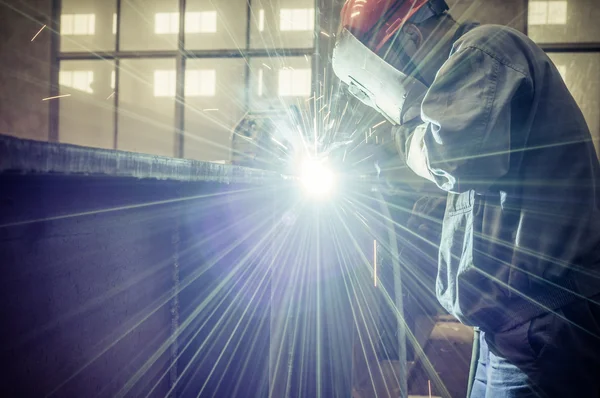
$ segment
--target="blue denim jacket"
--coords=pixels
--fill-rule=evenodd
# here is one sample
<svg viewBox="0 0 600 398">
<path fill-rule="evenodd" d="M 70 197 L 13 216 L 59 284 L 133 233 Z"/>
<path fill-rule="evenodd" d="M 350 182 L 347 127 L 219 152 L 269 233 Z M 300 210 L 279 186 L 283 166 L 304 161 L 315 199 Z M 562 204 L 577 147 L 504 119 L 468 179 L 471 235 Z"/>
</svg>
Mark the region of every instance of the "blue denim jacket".
<svg viewBox="0 0 600 398">
<path fill-rule="evenodd" d="M 438 72 L 421 105 L 421 124 L 407 141 L 409 166 L 449 193 L 443 225 L 436 290 L 440 303 L 463 323 L 492 331 L 506 330 L 543 313 L 560 307 L 576 299 L 600 292 L 600 168 L 588 128 L 581 112 L 552 62 L 540 48 L 522 33 L 502 25 L 467 26 L 454 44 L 448 59 Z"/>
</svg>

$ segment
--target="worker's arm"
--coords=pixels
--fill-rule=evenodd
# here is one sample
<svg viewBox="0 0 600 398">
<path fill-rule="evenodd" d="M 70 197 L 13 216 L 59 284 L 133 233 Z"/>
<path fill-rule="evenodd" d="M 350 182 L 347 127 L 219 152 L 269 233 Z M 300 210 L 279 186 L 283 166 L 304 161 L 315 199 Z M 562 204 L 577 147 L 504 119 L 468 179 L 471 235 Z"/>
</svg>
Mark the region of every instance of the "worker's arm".
<svg viewBox="0 0 600 398">
<path fill-rule="evenodd" d="M 470 189 L 483 190 L 508 172 L 510 156 L 511 105 L 519 87 L 528 79 L 525 74 L 512 68 L 486 52 L 477 48 L 469 47 L 453 53 L 437 74 L 421 105 L 421 122 L 413 123 L 405 143 L 404 155 L 408 165 L 415 173 L 434 182 L 445 191 L 462 192 Z"/>
</svg>

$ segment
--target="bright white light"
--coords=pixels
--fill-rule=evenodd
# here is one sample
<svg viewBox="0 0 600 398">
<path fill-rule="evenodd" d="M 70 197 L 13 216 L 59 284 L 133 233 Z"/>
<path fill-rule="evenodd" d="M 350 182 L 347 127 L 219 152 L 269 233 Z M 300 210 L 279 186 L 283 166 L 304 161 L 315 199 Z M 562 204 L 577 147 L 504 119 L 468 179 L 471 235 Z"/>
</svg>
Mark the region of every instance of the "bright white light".
<svg viewBox="0 0 600 398">
<path fill-rule="evenodd" d="M 217 11 L 204 11 L 200 12 L 186 12 L 186 26 L 185 28 L 187 33 L 213 33 L 217 32 Z"/>
<path fill-rule="evenodd" d="M 311 69 L 279 69 L 279 96 L 282 97 L 292 97 L 291 96 L 306 97 L 310 95 L 311 89 Z"/>
<path fill-rule="evenodd" d="M 176 70 L 154 70 L 154 97 L 174 97 L 176 92 Z"/>
<path fill-rule="evenodd" d="M 155 13 L 155 34 L 175 34 L 179 32 L 179 13 Z"/>
<path fill-rule="evenodd" d="M 63 86 L 73 88 L 83 92 L 92 93 L 94 92 L 91 86 L 94 80 L 94 75 L 93 71 L 59 71 L 59 84 Z"/>
<path fill-rule="evenodd" d="M 61 35 L 95 35 L 95 14 L 63 14 L 61 17 L 60 31 Z"/>
<path fill-rule="evenodd" d="M 321 198 L 329 196 L 332 192 L 335 184 L 335 177 L 333 172 L 321 161 L 309 159 L 303 162 L 301 167 L 301 181 L 304 188 L 307 193 L 312 196 Z"/>
<path fill-rule="evenodd" d="M 265 27 L 265 11 L 264 9 L 260 9 L 259 12 L 259 19 L 258 28 L 260 32 L 263 32 Z"/>
<path fill-rule="evenodd" d="M 529 8 L 528 21 L 529 25 L 563 25 L 567 24 L 567 7 L 568 5 L 567 1 L 529 1 Z"/>
<path fill-rule="evenodd" d="M 314 29 L 314 8 L 309 9 L 280 9 L 280 31 L 309 31 Z"/>
<path fill-rule="evenodd" d="M 185 78 L 185 95 L 188 97 L 204 96 L 209 97 L 216 95 L 216 70 L 187 70 Z"/>
</svg>

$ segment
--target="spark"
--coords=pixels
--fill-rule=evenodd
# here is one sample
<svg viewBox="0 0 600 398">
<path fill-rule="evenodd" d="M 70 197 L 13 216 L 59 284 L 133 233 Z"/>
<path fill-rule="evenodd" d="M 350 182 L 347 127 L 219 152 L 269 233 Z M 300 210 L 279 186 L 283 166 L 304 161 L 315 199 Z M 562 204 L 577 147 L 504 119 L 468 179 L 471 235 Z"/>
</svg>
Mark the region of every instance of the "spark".
<svg viewBox="0 0 600 398">
<path fill-rule="evenodd" d="M 374 283 L 374 287 L 377 287 L 377 240 L 374 240 L 373 245 L 374 250 L 373 255 L 373 273 Z"/>
<path fill-rule="evenodd" d="M 50 96 L 52 97 L 43 98 L 42 101 L 45 101 L 55 99 L 66 97 L 68 97 L 72 95 L 70 94 L 62 94 L 64 95 Z"/>
<path fill-rule="evenodd" d="M 41 29 L 40 27 L 40 30 L 35 34 L 31 40 L 32 43 L 36 38 L 42 31 L 47 25 L 43 25 Z"/>
<path fill-rule="evenodd" d="M 331 37 L 327 32 L 323 31 L 320 32 L 320 33 L 325 36 L 327 37 Z"/>
<path fill-rule="evenodd" d="M 111 98 L 115 95 L 115 91 L 114 91 L 106 98 L 107 100 Z"/>
<path fill-rule="evenodd" d="M 428 380 L 428 386 L 429 394 L 429 398 L 432 398 L 431 382 L 431 381 L 432 380 Z"/>
<path fill-rule="evenodd" d="M 328 105 L 326 103 L 319 111 L 320 114 Z"/>
<path fill-rule="evenodd" d="M 217 108 L 209 108 L 207 109 L 203 109 L 204 112 L 216 111 L 220 110 Z"/>
<path fill-rule="evenodd" d="M 273 137 L 271 137 L 272 142 L 273 141 L 282 147 L 287 150 L 288 148 L 283 144 L 277 140 Z"/>
<path fill-rule="evenodd" d="M 351 14 L 351 18 L 353 18 L 359 15 L 360 15 L 360 13 L 362 12 L 358 11 L 356 12 L 355 12 Z"/>
<path fill-rule="evenodd" d="M 379 123 L 378 123 L 372 127 L 374 129 L 382 125 L 387 121 L 384 120 L 382 121 Z"/>
<path fill-rule="evenodd" d="M 261 64 L 270 70 L 272 70 L 272 68 L 266 64 L 265 63 Z"/>
</svg>

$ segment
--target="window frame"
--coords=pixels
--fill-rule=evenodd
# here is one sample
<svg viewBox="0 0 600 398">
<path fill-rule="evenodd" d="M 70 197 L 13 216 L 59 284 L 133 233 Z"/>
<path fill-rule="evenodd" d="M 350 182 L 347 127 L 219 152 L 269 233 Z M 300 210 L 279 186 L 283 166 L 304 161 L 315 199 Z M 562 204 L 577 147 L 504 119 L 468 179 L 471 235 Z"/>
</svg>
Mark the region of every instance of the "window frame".
<svg viewBox="0 0 600 398">
<path fill-rule="evenodd" d="M 542 50 L 548 54 L 577 54 L 596 53 L 600 53 L 600 37 L 598 41 L 586 42 L 552 42 L 536 41 L 536 43 Z M 525 9 L 528 11 L 525 19 L 525 34 L 528 34 L 528 31 L 530 24 L 529 5 L 531 1 L 539 1 L 537 0 L 526 0 Z M 568 69 L 563 74 L 561 70 L 561 75 L 566 82 L 569 78 L 569 72 Z M 565 17 L 568 24 L 568 0 L 567 3 L 567 14 Z M 600 133 L 600 132 L 592 132 L 592 134 Z"/>
<path fill-rule="evenodd" d="M 311 86 L 311 92 L 315 92 L 318 86 L 317 81 L 318 76 L 315 72 L 314 56 L 318 49 L 319 32 L 318 1 L 314 0 L 314 38 L 312 47 L 300 48 L 276 48 L 254 49 L 250 46 L 251 27 L 253 23 L 252 8 L 251 2 L 247 2 L 246 35 L 245 47 L 234 50 L 191 50 L 185 48 L 185 39 L 186 27 L 186 0 L 179 0 L 177 13 L 179 17 L 178 46 L 177 50 L 161 51 L 150 50 L 144 51 L 121 51 L 120 47 L 121 19 L 122 13 L 121 0 L 114 0 L 116 4 L 114 30 L 115 49 L 110 51 L 64 52 L 60 50 L 61 35 L 60 30 L 60 24 L 62 0 L 52 0 L 52 22 L 50 27 L 53 32 L 51 39 L 51 70 L 50 93 L 52 97 L 58 95 L 60 89 L 59 82 L 60 65 L 62 61 L 83 60 L 103 60 L 114 61 L 114 80 L 111 75 L 111 85 L 114 81 L 113 109 L 115 113 L 113 131 L 113 149 L 118 149 L 118 113 L 119 109 L 118 94 L 120 82 L 120 60 L 127 59 L 139 59 L 168 58 L 176 60 L 176 82 L 174 127 L 176 135 L 176 146 L 173 152 L 173 157 L 183 157 L 184 152 L 185 88 L 186 59 L 222 59 L 241 58 L 246 59 L 244 86 L 246 94 L 244 100 L 245 108 L 248 109 L 252 90 L 250 78 L 250 59 L 273 56 L 290 57 L 306 56 L 314 58 L 311 64 L 312 73 Z M 50 128 L 49 135 L 50 141 L 59 142 L 59 128 L 60 118 L 58 102 L 53 100 L 50 104 L 49 121 Z M 199 34 L 214 34 L 214 32 L 203 32 L 201 28 Z M 217 32 L 219 31 L 217 18 Z M 171 33 L 160 33 L 166 35 Z"/>
</svg>

